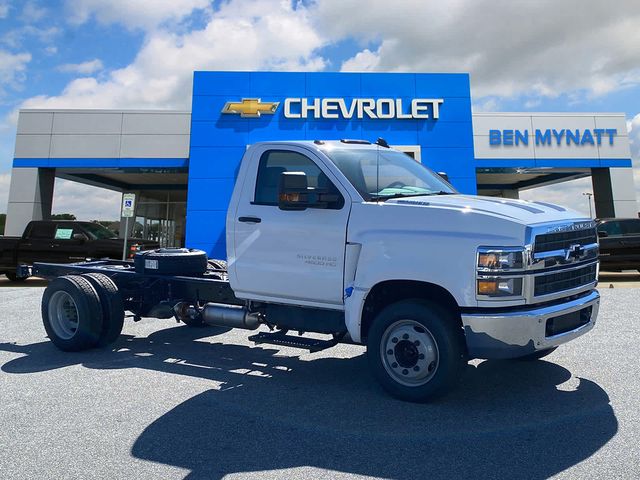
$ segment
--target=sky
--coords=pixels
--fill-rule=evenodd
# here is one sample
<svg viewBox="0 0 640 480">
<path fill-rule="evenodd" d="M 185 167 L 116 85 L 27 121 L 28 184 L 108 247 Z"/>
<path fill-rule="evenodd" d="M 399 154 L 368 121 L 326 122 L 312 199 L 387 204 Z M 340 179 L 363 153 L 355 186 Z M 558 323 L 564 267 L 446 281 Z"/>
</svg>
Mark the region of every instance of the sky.
<svg viewBox="0 0 640 480">
<path fill-rule="evenodd" d="M 640 1 L 620 0 L 614 3 L 576 0 L 400 0 L 393 2 L 386 0 L 225 0 L 0 0 L 0 212 L 5 212 L 14 147 L 17 113 L 20 108 L 105 108 L 190 109 L 192 71 L 197 70 L 361 71 L 407 72 L 470 72 L 473 111 L 624 112 L 628 120 L 634 165 L 640 166 Z M 54 212 L 73 212 L 81 219 L 118 218 L 119 194 L 57 179 L 54 197 Z M 589 178 L 520 193 L 522 198 L 552 201 L 588 213 L 587 197 L 581 194 L 592 190 Z M 640 168 L 635 169 L 636 187 L 640 193 Z"/>
</svg>

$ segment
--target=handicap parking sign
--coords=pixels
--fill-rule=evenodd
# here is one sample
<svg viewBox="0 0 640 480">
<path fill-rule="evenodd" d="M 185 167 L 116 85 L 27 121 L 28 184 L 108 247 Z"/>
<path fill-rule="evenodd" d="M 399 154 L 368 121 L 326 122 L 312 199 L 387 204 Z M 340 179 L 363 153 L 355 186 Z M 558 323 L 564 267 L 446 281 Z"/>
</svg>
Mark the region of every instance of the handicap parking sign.
<svg viewBox="0 0 640 480">
<path fill-rule="evenodd" d="M 128 193 L 123 194 L 122 208 L 122 212 L 121 216 L 127 218 L 134 216 L 135 208 L 135 194 Z"/>
</svg>

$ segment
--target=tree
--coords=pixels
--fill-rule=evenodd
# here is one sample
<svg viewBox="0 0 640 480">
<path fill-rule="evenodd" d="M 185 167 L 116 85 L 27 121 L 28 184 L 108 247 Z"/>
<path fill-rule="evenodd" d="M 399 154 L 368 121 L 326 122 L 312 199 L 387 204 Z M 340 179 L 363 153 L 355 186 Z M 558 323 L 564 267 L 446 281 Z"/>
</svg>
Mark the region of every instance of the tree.
<svg viewBox="0 0 640 480">
<path fill-rule="evenodd" d="M 6 221 L 6 214 L 0 214 L 0 235 L 3 235 Z"/>
<path fill-rule="evenodd" d="M 76 216 L 72 214 L 67 213 L 64 213 L 60 214 L 52 214 L 51 216 L 51 220 L 66 220 L 73 221 L 77 220 Z"/>
</svg>

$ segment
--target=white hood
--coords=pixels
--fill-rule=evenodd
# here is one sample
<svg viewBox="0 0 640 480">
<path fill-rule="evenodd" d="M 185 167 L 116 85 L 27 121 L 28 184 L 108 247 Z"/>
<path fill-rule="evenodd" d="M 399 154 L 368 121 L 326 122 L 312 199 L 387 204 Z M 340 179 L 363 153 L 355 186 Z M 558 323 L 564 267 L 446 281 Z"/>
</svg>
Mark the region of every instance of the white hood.
<svg viewBox="0 0 640 480">
<path fill-rule="evenodd" d="M 509 220 L 526 225 L 580 219 L 591 220 L 582 214 L 564 207 L 544 202 L 531 202 L 523 200 L 503 199 L 505 198 L 453 194 L 455 195 L 421 196 L 393 199 L 386 202 L 401 205 L 408 205 L 432 208 L 442 208 L 488 215 Z"/>
</svg>

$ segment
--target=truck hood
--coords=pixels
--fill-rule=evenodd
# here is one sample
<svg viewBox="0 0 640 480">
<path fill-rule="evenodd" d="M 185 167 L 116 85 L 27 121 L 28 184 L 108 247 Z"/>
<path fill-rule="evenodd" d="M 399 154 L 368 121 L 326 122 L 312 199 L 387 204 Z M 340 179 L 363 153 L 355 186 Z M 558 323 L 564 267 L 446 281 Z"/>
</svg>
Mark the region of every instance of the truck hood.
<svg viewBox="0 0 640 480">
<path fill-rule="evenodd" d="M 534 202 L 492 197 L 452 194 L 454 195 L 420 196 L 392 199 L 384 203 L 439 209 L 449 209 L 464 212 L 469 212 L 501 218 L 525 225 L 581 219 L 590 220 L 582 214 L 568 208 L 544 202 Z"/>
</svg>

